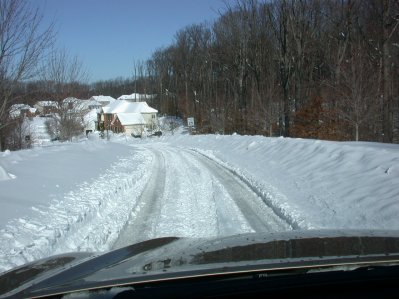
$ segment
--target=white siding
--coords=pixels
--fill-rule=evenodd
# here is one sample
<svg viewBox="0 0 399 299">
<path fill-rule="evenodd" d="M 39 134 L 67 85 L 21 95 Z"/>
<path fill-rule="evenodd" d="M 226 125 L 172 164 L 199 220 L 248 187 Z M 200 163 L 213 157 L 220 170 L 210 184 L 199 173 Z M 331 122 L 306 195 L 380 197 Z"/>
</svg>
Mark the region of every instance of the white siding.
<svg viewBox="0 0 399 299">
<path fill-rule="evenodd" d="M 142 113 L 144 119 L 147 125 L 147 128 L 152 129 L 156 128 L 157 124 L 157 120 L 156 113 Z"/>
<path fill-rule="evenodd" d="M 134 133 L 134 135 L 141 135 L 143 131 L 144 125 L 128 125 L 124 126 L 125 130 L 125 134 L 128 136 L 131 136 L 132 133 Z"/>
</svg>

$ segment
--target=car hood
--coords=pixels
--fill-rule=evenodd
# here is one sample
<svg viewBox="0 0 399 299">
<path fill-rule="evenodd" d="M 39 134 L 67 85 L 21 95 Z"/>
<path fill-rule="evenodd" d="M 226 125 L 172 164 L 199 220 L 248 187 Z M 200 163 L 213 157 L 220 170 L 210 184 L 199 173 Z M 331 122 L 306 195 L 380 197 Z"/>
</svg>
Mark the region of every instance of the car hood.
<svg viewBox="0 0 399 299">
<path fill-rule="evenodd" d="M 167 237 L 149 240 L 105 253 L 70 253 L 39 260 L 4 273 L 0 276 L 0 297 L 37 297 L 68 292 L 152 281 L 178 279 L 188 277 L 211 275 L 241 271 L 270 271 L 287 268 L 317 269 L 341 266 L 355 267 L 372 263 L 396 264 L 399 259 L 399 231 L 380 231 L 354 230 L 348 231 L 314 230 L 312 231 L 296 231 L 281 233 L 244 234 L 219 238 L 201 239 Z"/>
</svg>

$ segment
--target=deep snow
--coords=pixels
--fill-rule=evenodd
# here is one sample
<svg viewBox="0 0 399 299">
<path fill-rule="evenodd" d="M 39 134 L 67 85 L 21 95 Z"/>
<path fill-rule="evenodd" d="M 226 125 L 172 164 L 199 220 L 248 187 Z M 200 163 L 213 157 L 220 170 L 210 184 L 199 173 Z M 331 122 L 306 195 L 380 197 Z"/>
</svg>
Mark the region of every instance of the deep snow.
<svg viewBox="0 0 399 299">
<path fill-rule="evenodd" d="M 282 213 L 298 222 L 299 226 L 304 229 L 335 228 L 399 229 L 399 169 L 399 145 L 361 142 L 337 142 L 284 138 L 269 138 L 258 136 L 226 136 L 208 135 L 189 138 L 179 136 L 170 141 L 177 145 L 194 148 L 225 165 L 252 183 L 268 197 L 270 204 Z"/>
<path fill-rule="evenodd" d="M 284 138 L 269 138 L 258 136 L 224 136 L 218 135 L 190 136 L 182 133 L 159 138 L 135 139 L 115 136 L 110 142 L 95 139 L 77 143 L 57 144 L 51 147 L 39 147 L 28 150 L 0 153 L 0 272 L 32 260 L 67 251 L 102 251 L 110 249 L 129 220 L 131 213 L 139 208 L 137 201 L 151 176 L 153 157 L 149 148 L 160 150 L 166 146 L 177 150 L 191 149 L 216 161 L 229 169 L 240 177 L 253 188 L 273 211 L 296 224 L 295 229 L 343 228 L 399 229 L 399 149 L 397 145 L 370 143 L 333 142 Z M 187 206 L 193 212 L 189 215 L 180 214 L 175 233 L 181 235 L 196 236 L 199 232 L 193 232 L 193 227 L 185 226 L 184 222 L 195 215 L 195 210 Z M 172 175 L 168 175 L 165 181 L 168 199 L 172 201 L 178 190 Z M 165 202 L 159 210 L 161 216 L 174 207 L 171 202 Z M 205 222 L 199 236 L 215 235 Z M 158 228 L 166 227 L 169 235 L 175 223 L 160 222 Z M 198 208 L 212 213 L 208 206 L 201 206 L 200 198 L 196 197 Z M 169 172 L 180 171 L 177 164 L 168 166 Z M 245 222 L 240 221 L 244 231 L 250 231 Z M 233 204 L 229 209 L 235 211 Z"/>
</svg>

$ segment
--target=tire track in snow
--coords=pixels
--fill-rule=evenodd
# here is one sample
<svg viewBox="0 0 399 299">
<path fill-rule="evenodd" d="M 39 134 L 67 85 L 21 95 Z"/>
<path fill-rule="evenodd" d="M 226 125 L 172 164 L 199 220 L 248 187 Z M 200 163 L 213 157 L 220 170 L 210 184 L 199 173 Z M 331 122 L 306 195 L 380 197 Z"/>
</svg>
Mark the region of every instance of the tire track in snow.
<svg viewBox="0 0 399 299">
<path fill-rule="evenodd" d="M 277 215 L 271 208 L 267 206 L 259 196 L 257 192 L 254 192 L 253 186 L 248 186 L 248 182 L 243 181 L 240 177 L 236 175 L 218 163 L 202 155 L 192 151 L 184 150 L 186 154 L 199 161 L 208 168 L 208 171 L 212 172 L 220 183 L 224 186 L 231 197 L 244 215 L 251 226 L 256 232 L 279 231 L 284 231 L 292 229 L 292 227 L 289 222 Z"/>
<path fill-rule="evenodd" d="M 244 216 L 226 191 L 224 187 L 204 165 L 198 161 L 195 157 L 187 156 L 185 152 L 168 146 L 167 151 L 172 163 L 170 168 L 179 174 L 179 186 L 169 186 L 173 187 L 166 198 L 173 197 L 173 193 L 180 193 L 182 197 L 171 199 L 178 205 L 180 205 L 180 216 L 174 216 L 186 225 L 181 225 L 180 232 L 183 236 L 200 237 L 211 237 L 223 235 L 231 235 L 253 231 Z M 167 207 L 165 207 L 163 213 L 168 214 Z M 184 227 L 188 228 L 188 231 L 184 231 Z M 171 220 L 168 227 L 172 226 Z M 173 206 L 168 209 L 171 211 Z"/>
<path fill-rule="evenodd" d="M 265 192 L 264 189 L 259 187 L 257 183 L 252 181 L 246 177 L 246 176 L 236 169 L 226 166 L 209 156 L 196 149 L 190 149 L 190 152 L 209 161 L 214 165 L 219 167 L 230 173 L 243 183 L 259 197 L 263 201 L 265 205 L 273 211 L 275 215 L 279 217 L 281 220 L 289 225 L 291 229 L 296 230 L 305 229 L 309 229 L 311 228 L 307 222 L 301 217 L 297 215 L 292 215 L 286 212 L 282 206 L 275 203 L 278 199 L 274 197 L 272 201 L 269 192 Z"/>
<path fill-rule="evenodd" d="M 156 150 L 152 150 L 153 155 L 152 174 L 145 187 L 136 205 L 133 210 L 128 222 L 118 237 L 112 248 L 115 249 L 130 245 L 131 244 L 154 238 L 151 234 L 154 230 L 154 226 L 156 225 L 156 213 L 160 208 L 160 198 L 164 192 L 165 184 L 165 159 L 162 153 Z"/>
<path fill-rule="evenodd" d="M 210 237 L 231 235 L 250 232 L 281 231 L 292 229 L 289 224 L 276 215 L 241 179 L 219 164 L 191 151 L 179 149 L 161 144 L 154 144 L 144 147 L 153 153 L 152 175 L 132 212 L 130 221 L 118 238 L 113 248 L 119 248 L 136 242 L 159 237 L 171 236 L 184 237 Z"/>
</svg>

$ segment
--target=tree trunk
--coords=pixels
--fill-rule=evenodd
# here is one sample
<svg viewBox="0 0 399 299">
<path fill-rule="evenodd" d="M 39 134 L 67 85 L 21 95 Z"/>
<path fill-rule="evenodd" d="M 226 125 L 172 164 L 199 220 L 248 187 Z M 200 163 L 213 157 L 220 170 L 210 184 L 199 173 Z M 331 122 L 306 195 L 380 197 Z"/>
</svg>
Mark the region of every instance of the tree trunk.
<svg viewBox="0 0 399 299">
<path fill-rule="evenodd" d="M 2 143 L 3 139 L 3 133 L 1 127 L 0 130 L 0 152 L 4 151 L 3 146 L 3 141 Z"/>
<path fill-rule="evenodd" d="M 392 115 L 393 113 L 392 122 L 393 120 L 392 127 L 392 142 L 396 144 L 398 144 L 399 142 L 399 98 L 397 97 L 393 99 L 393 104 Z"/>
<path fill-rule="evenodd" d="M 391 82 L 392 78 L 391 73 L 391 56 L 390 49 L 390 35 L 394 32 L 391 32 L 390 24 L 391 20 L 391 0 L 382 1 L 383 9 L 382 23 L 383 29 L 383 98 L 384 102 L 383 109 L 383 142 L 393 142 L 394 137 L 393 136 L 394 127 L 395 127 L 393 116 L 394 112 L 394 108 L 392 95 Z M 399 136 L 395 136 L 397 140 Z"/>
<path fill-rule="evenodd" d="M 359 124 L 357 123 L 355 123 L 355 140 L 356 142 L 359 141 Z"/>
<path fill-rule="evenodd" d="M 389 61 L 389 48 L 388 41 L 384 39 L 383 50 L 383 98 L 384 102 L 383 107 L 383 142 L 392 142 L 392 110 L 390 90 L 389 77 L 389 70 L 390 66 Z M 384 25 L 384 36 L 385 38 L 386 30 Z"/>
</svg>

